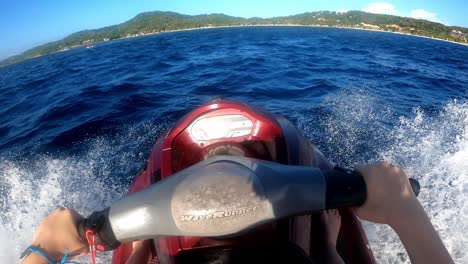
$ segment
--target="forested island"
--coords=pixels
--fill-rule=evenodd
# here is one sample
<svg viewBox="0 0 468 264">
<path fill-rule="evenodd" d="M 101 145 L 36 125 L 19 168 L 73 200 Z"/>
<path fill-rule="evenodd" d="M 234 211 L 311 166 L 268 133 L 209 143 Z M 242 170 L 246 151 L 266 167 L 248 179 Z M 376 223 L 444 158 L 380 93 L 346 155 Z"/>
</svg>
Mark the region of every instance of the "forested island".
<svg viewBox="0 0 468 264">
<path fill-rule="evenodd" d="M 107 41 L 117 39 L 177 30 L 229 26 L 286 25 L 323 26 L 366 29 L 395 32 L 428 37 L 468 44 L 468 28 L 452 26 L 446 26 L 442 24 L 425 20 L 397 16 L 368 13 L 361 11 L 336 12 L 330 11 L 310 12 L 291 16 L 267 18 L 247 18 L 235 17 L 222 14 L 187 15 L 171 12 L 154 11 L 139 14 L 130 20 L 120 24 L 93 30 L 86 30 L 74 33 L 61 40 L 52 42 L 30 49 L 19 55 L 0 61 L 0 66 L 3 66 L 58 51 L 62 51 L 96 42 Z"/>
</svg>

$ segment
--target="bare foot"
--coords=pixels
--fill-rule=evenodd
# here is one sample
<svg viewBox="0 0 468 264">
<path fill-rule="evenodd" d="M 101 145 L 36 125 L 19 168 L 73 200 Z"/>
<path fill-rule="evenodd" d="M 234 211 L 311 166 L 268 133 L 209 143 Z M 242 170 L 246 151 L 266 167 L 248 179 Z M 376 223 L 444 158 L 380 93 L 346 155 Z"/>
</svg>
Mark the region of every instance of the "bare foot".
<svg viewBox="0 0 468 264">
<path fill-rule="evenodd" d="M 338 210 L 334 209 L 330 210 L 323 210 L 320 217 L 324 227 L 324 231 L 326 247 L 326 263 L 333 264 L 341 264 L 345 263 L 337 251 L 336 247 L 338 235 L 340 230 L 341 222 L 341 217 Z"/>
<path fill-rule="evenodd" d="M 341 224 L 341 217 L 338 210 L 334 209 L 330 209 L 332 210 L 326 210 L 322 211 L 321 216 L 321 220 L 324 225 L 325 238 L 328 245 L 333 246 L 333 248 L 336 248 L 337 240 Z"/>
</svg>

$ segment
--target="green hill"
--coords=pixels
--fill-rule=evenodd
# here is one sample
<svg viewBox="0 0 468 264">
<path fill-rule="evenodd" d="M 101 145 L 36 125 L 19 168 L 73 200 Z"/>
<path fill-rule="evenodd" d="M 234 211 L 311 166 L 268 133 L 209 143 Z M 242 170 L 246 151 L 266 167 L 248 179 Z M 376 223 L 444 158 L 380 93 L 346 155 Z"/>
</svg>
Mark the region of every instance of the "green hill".
<svg viewBox="0 0 468 264">
<path fill-rule="evenodd" d="M 260 18 L 248 18 L 234 17 L 221 14 L 197 15 L 193 16 L 170 12 L 153 11 L 139 14 L 130 20 L 120 24 L 93 30 L 86 30 L 74 33 L 61 40 L 38 46 L 27 51 L 20 55 L 14 56 L 0 62 L 0 67 L 13 63 L 58 51 L 65 50 L 90 43 L 161 32 L 184 29 L 225 26 L 260 25 L 304 25 L 327 26 L 370 29 L 403 33 L 430 37 L 468 44 L 468 28 L 448 26 L 442 24 L 419 19 L 387 15 L 373 14 L 360 11 L 350 11 L 345 13 L 326 11 L 312 12 L 283 17 L 277 17 L 264 19 Z"/>
</svg>

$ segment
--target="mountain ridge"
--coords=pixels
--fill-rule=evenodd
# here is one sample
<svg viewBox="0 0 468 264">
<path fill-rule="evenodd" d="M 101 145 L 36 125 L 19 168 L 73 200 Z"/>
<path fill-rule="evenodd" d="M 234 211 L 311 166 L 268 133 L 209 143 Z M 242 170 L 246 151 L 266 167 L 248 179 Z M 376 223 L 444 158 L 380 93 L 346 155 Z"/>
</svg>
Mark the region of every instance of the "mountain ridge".
<svg viewBox="0 0 468 264">
<path fill-rule="evenodd" d="M 170 11 L 151 11 L 138 14 L 134 17 L 122 23 L 96 29 L 84 30 L 73 33 L 62 39 L 37 46 L 26 51 L 21 54 L 0 61 L 0 66 L 4 66 L 32 58 L 89 44 L 95 42 L 105 41 L 148 34 L 185 29 L 193 29 L 211 27 L 259 25 L 292 25 L 315 26 L 327 26 L 376 30 L 401 33 L 413 35 L 422 36 L 451 41 L 463 44 L 468 44 L 468 28 L 453 26 L 446 26 L 440 23 L 419 19 L 389 15 L 376 14 L 359 11 L 338 12 L 332 11 L 321 11 L 309 12 L 293 15 L 268 18 L 260 18 L 256 17 L 248 18 L 236 17 L 218 13 L 210 14 L 188 15 Z"/>
</svg>

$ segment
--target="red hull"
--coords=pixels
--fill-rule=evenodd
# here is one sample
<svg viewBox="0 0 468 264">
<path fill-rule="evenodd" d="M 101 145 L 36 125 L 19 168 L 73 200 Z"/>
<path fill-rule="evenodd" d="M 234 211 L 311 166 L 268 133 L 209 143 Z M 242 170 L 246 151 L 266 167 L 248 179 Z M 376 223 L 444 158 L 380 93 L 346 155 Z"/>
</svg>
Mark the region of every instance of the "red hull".
<svg viewBox="0 0 468 264">
<path fill-rule="evenodd" d="M 231 144 L 242 144 L 261 140 L 270 150 L 272 143 L 276 146 L 272 160 L 282 163 L 316 167 L 325 166 L 330 166 L 326 161 L 318 160 L 314 147 L 302 137 L 290 123 L 283 118 L 270 115 L 238 103 L 221 101 L 208 104 L 196 109 L 184 117 L 169 131 L 157 140 L 153 148 L 145 169 L 136 177 L 130 193 L 137 192 L 149 186 L 156 181 L 163 179 L 182 169 L 200 161 L 205 150 L 210 145 L 214 145 L 226 139 L 213 140 L 203 143 L 198 142 L 188 136 L 187 128 L 200 116 L 208 116 L 212 113 L 223 114 L 241 114 L 254 121 L 256 131 L 246 136 L 228 139 Z M 308 215 L 290 218 L 277 225 L 287 232 L 285 238 L 300 247 L 306 254 L 319 261 L 323 258 L 323 230 L 317 215 Z M 364 232 L 358 219 L 349 209 L 339 211 L 343 217 L 339 239 L 343 246 L 339 251 L 346 263 L 371 263 L 375 262 Z M 152 241 L 155 246 L 152 254 L 156 254 L 158 259 L 165 263 L 177 263 L 176 257 L 181 251 L 214 246 L 232 245 L 234 241 L 194 237 L 167 237 Z M 112 263 L 117 264 L 124 264 L 132 253 L 132 243 L 122 244 L 122 245 L 114 251 Z M 287 144 L 287 148 L 282 149 L 280 144 Z M 287 156 L 281 155 L 287 151 Z M 277 139 L 284 139 L 285 143 Z"/>
</svg>

